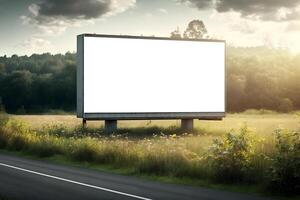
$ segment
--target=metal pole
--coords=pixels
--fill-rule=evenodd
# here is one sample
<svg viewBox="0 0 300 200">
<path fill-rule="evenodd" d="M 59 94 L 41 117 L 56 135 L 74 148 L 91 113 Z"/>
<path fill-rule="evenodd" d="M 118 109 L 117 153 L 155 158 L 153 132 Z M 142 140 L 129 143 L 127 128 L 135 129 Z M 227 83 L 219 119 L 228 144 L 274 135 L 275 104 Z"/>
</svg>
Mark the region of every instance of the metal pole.
<svg viewBox="0 0 300 200">
<path fill-rule="evenodd" d="M 84 129 L 86 127 L 87 121 L 86 119 L 83 119 L 82 124 Z"/>
</svg>

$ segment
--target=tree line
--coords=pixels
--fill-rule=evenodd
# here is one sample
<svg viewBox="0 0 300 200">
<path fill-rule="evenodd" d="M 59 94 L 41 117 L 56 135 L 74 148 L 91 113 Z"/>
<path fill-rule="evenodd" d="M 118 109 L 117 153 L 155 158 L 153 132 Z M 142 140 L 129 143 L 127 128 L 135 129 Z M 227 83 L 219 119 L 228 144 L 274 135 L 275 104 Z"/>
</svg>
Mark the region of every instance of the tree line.
<svg viewBox="0 0 300 200">
<path fill-rule="evenodd" d="M 232 112 L 240 112 L 249 109 L 268 109 L 283 112 L 287 112 L 300 109 L 300 55 L 293 55 L 287 50 L 264 47 L 243 48 L 237 47 L 228 47 L 227 50 L 226 70 L 227 88 L 227 111 Z M 0 57 L 0 109 L 4 110 L 9 113 L 38 113 L 47 112 L 51 109 L 69 111 L 75 111 L 76 107 L 76 55 L 73 53 L 59 54 L 53 55 L 46 53 L 44 54 L 34 54 L 30 56 L 20 56 L 14 55 L 10 57 L 4 56 Z"/>
<path fill-rule="evenodd" d="M 300 109 L 300 54 L 296 55 L 291 54 L 289 51 L 282 49 L 276 49 L 264 47 L 244 48 L 232 48 L 228 48 L 227 55 L 227 107 L 229 111 L 234 112 L 243 111 L 247 109 L 267 109 L 282 112 L 287 112 Z"/>
<path fill-rule="evenodd" d="M 76 69 L 75 54 L 70 53 L 53 55 L 47 53 L 43 54 L 34 54 L 30 56 L 20 56 L 14 55 L 10 57 L 4 56 L 0 57 L 0 102 L 2 109 L 9 113 L 39 113 L 46 112 L 51 109 L 58 109 L 68 111 L 74 111 L 76 106 Z"/>
<path fill-rule="evenodd" d="M 227 47 L 226 68 L 226 103 L 227 111 L 232 112 L 240 112 L 249 109 L 268 109 L 283 112 L 287 112 L 300 109 L 300 55 L 293 55 L 289 51 L 282 49 L 276 49 L 262 46 L 249 48 L 231 47 Z M 69 53 L 52 55 L 48 53 L 40 54 L 34 54 L 30 56 L 20 56 L 14 55 L 10 57 L 4 56 L 0 57 L 0 112 L 5 110 L 9 113 L 36 113 L 49 112 L 49 110 L 75 111 L 76 105 L 76 53 Z M 195 19 L 189 22 L 185 30 L 181 35 L 179 28 L 170 33 L 170 38 L 177 39 L 211 39 L 203 21 Z"/>
</svg>

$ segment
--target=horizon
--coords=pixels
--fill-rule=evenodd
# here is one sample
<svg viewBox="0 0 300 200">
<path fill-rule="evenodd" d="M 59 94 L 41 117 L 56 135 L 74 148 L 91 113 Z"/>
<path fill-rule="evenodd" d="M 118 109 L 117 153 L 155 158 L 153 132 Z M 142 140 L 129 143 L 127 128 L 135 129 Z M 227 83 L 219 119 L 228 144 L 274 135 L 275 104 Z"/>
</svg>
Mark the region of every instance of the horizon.
<svg viewBox="0 0 300 200">
<path fill-rule="evenodd" d="M 300 55 L 300 52 L 293 52 L 288 49 L 280 47 L 274 47 L 265 45 L 255 46 L 231 46 L 231 45 L 226 43 L 226 49 L 230 48 L 241 49 L 255 49 L 264 48 L 268 50 L 275 51 L 284 51 L 294 56 L 296 56 Z M 34 55 L 41 55 L 48 54 L 52 56 L 59 55 L 65 55 L 69 53 L 72 54 L 76 54 L 77 52 L 75 49 L 74 51 L 58 52 L 50 53 L 52 52 L 43 52 L 28 54 L 14 54 L 10 55 L 4 54 L 0 55 L 0 57 L 2 57 L 11 58 L 12 56 L 25 57 L 30 57 Z"/>
</svg>

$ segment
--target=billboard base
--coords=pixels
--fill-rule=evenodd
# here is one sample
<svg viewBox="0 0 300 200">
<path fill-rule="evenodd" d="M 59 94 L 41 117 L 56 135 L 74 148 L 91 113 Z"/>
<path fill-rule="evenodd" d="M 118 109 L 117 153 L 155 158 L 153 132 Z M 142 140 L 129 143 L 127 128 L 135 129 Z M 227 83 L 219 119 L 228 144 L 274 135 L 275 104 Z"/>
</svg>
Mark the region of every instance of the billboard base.
<svg viewBox="0 0 300 200">
<path fill-rule="evenodd" d="M 111 133 L 116 131 L 117 129 L 117 120 L 105 120 L 105 131 Z"/>
<path fill-rule="evenodd" d="M 193 119 L 181 119 L 181 129 L 186 130 L 184 131 L 189 131 L 193 130 Z"/>
<path fill-rule="evenodd" d="M 105 119 L 104 122 L 105 123 L 104 128 L 105 132 L 112 133 L 116 131 L 117 131 L 117 119 Z M 181 129 L 185 131 L 193 131 L 194 127 L 194 119 L 196 118 L 181 118 Z M 199 118 L 199 120 L 222 120 L 223 117 L 202 117 L 204 118 Z M 103 120 L 101 119 L 93 119 L 83 118 L 82 122 L 83 128 L 85 128 L 87 124 L 87 120 Z"/>
</svg>

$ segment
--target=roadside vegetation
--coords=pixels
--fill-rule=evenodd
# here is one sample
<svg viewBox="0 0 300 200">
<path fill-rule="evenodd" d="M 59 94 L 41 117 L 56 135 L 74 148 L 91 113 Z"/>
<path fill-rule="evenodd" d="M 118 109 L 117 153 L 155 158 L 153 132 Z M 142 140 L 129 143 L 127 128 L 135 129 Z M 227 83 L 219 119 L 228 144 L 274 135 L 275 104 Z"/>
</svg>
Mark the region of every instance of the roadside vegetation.
<svg viewBox="0 0 300 200">
<path fill-rule="evenodd" d="M 6 115 L 1 115 L 0 126 L 0 149 L 25 152 L 29 154 L 45 158 L 59 155 L 74 161 L 99 165 L 108 165 L 118 169 L 128 169 L 135 174 L 172 177 L 180 179 L 203 180 L 208 182 L 226 184 L 256 185 L 265 191 L 288 195 L 298 195 L 300 190 L 300 129 L 277 129 L 267 134 L 257 134 L 245 124 L 239 128 L 224 132 L 208 131 L 204 128 L 197 128 L 190 133 L 186 133 L 176 126 L 155 126 L 151 125 L 144 128 L 136 127 L 122 127 L 116 133 L 108 134 L 102 128 L 74 126 L 72 127 L 56 124 L 35 128 L 26 123 L 19 120 L 10 118 Z"/>
</svg>

